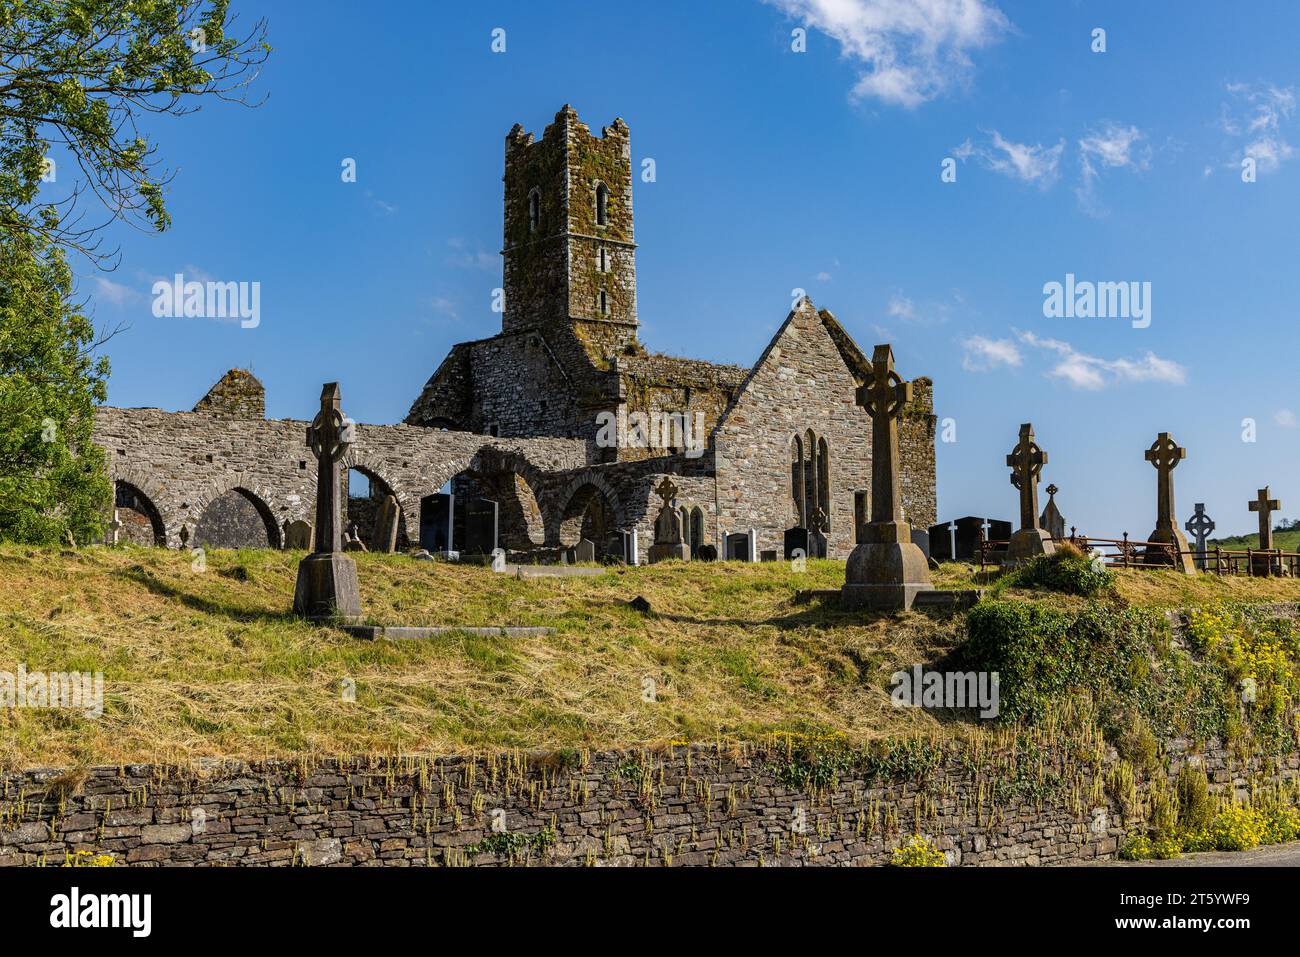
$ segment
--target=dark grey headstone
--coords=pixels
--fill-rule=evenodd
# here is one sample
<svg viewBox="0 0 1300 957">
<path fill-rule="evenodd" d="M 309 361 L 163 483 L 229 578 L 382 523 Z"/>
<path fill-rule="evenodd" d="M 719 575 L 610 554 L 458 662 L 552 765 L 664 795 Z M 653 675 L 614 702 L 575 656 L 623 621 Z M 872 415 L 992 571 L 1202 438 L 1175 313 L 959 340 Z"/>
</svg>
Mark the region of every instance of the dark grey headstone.
<svg viewBox="0 0 1300 957">
<path fill-rule="evenodd" d="M 745 533 L 733 533 L 726 536 L 726 560 L 748 561 L 749 536 Z"/>
<path fill-rule="evenodd" d="M 783 556 L 786 561 L 799 556 L 794 555 L 795 550 L 799 550 L 803 557 L 810 557 L 809 546 L 809 531 L 805 528 L 797 526 L 784 531 L 784 547 Z"/>
<path fill-rule="evenodd" d="M 951 523 L 942 523 L 929 527 L 928 536 L 930 551 L 930 557 L 937 562 L 945 562 L 952 561 L 954 557 Z"/>
<path fill-rule="evenodd" d="M 498 504 L 493 500 L 482 498 L 476 498 L 467 503 L 465 515 L 465 531 L 462 551 L 468 554 L 480 555 L 489 554 L 497 548 Z"/>
<path fill-rule="evenodd" d="M 969 562 L 979 560 L 979 545 L 985 520 L 980 517 L 968 516 L 957 519 L 954 523 L 955 529 L 955 557 L 957 561 Z"/>
</svg>

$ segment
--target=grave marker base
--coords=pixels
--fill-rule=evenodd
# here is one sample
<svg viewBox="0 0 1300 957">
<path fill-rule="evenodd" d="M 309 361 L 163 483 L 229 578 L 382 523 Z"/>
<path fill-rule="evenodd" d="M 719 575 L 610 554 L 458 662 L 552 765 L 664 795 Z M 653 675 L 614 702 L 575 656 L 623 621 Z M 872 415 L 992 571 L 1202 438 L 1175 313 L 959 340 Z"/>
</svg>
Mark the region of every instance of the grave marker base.
<svg viewBox="0 0 1300 957">
<path fill-rule="evenodd" d="M 358 618 L 362 616 L 355 562 L 341 553 L 314 553 L 303 558 L 299 563 L 294 602 L 294 613 L 315 620 L 335 618 Z"/>
</svg>

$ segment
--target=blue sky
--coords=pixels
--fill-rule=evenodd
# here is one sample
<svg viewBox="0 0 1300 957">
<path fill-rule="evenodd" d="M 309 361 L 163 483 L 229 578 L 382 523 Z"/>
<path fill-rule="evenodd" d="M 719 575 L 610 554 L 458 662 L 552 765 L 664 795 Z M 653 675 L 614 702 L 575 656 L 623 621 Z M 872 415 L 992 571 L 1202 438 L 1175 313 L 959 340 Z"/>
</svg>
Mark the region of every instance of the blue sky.
<svg viewBox="0 0 1300 957">
<path fill-rule="evenodd" d="M 499 284 L 503 139 L 515 121 L 538 134 L 566 101 L 596 130 L 621 115 L 631 126 L 634 164 L 653 157 L 658 180 L 634 183 L 641 337 L 651 350 L 750 365 L 786 315 L 796 288 L 835 313 L 863 348 L 891 341 L 902 374 L 934 378 L 937 416 L 954 422 L 956 441 L 938 444 L 940 517 L 984 514 L 1015 519 L 1017 504 L 1004 462 L 1021 422 L 1033 420 L 1066 521 L 1097 535 L 1146 535 L 1154 525 L 1155 473 L 1141 453 L 1164 430 L 1189 449 L 1176 474 L 1180 523 L 1203 500 L 1222 534 L 1255 529 L 1245 503 L 1267 482 L 1289 515 L 1300 515 L 1299 397 L 1292 386 L 1300 166 L 1299 63 L 1300 6 L 1286 2 L 1031 2 L 1027 0 L 800 0 L 626 3 L 264 3 L 236 0 L 243 17 L 268 16 L 274 53 L 254 89 L 268 99 L 255 111 L 221 104 L 145 128 L 177 173 L 167 197 L 176 226 L 161 237 L 115 228 L 122 265 L 108 276 L 82 268 L 82 286 L 102 324 L 130 323 L 110 344 L 112 405 L 188 409 L 228 367 L 251 367 L 266 383 L 270 416 L 309 417 L 325 380 L 341 381 L 345 408 L 358 421 L 397 422 L 451 344 L 499 331 L 490 296 Z M 260 282 L 261 324 L 154 317 L 150 292 L 155 277 Z M 1126 318 L 1045 318 L 1043 286 L 1070 273 L 1082 280 L 1151 283 L 1150 326 L 1138 329 Z M 343 159 L 357 160 L 357 183 L 341 181 Z M 491 52 L 493 28 L 506 30 L 506 52 Z M 1241 160 L 1255 159 L 1255 182 L 1243 182 Z M 1093 29 L 1105 29 L 1106 52 L 1093 52 Z M 806 29 L 806 52 L 793 51 L 795 28 Z M 944 158 L 954 161 L 956 182 L 941 181 Z M 1245 418 L 1256 421 L 1256 441 L 1242 441 Z"/>
</svg>

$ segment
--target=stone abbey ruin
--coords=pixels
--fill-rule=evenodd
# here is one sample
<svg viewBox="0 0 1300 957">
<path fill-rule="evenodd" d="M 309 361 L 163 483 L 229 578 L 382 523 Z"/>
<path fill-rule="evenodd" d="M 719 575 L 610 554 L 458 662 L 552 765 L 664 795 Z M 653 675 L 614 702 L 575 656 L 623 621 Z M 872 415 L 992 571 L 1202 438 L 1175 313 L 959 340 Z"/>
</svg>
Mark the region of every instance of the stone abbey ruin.
<svg viewBox="0 0 1300 957">
<path fill-rule="evenodd" d="M 652 353 L 638 341 L 630 132 L 620 118 L 595 137 L 567 105 L 538 140 L 515 125 L 505 140 L 502 331 L 488 338 L 455 345 L 418 394 L 403 424 L 355 424 L 355 439 L 342 464 L 369 479 L 369 495 L 345 495 L 348 522 L 369 546 L 380 504 L 391 494 L 400 510 L 396 547 L 481 555 L 503 547 L 515 562 L 555 560 L 582 542 L 600 559 L 648 560 L 662 503 L 654 490 L 670 475 L 684 543 L 692 558 L 781 555 L 791 531 L 824 538 L 827 557 L 847 558 L 871 509 L 872 418 L 854 399 L 872 376 L 872 363 L 832 314 L 801 298 L 751 369 Z M 232 369 L 188 412 L 104 407 L 97 414 L 95 440 L 107 451 L 122 538 L 147 544 L 276 547 L 305 544 L 292 528 L 314 521 L 316 469 L 303 421 L 266 419 L 263 386 L 250 373 Z M 934 422 L 931 380 L 919 376 L 897 418 L 901 507 L 907 523 L 922 530 L 936 521 Z"/>
</svg>

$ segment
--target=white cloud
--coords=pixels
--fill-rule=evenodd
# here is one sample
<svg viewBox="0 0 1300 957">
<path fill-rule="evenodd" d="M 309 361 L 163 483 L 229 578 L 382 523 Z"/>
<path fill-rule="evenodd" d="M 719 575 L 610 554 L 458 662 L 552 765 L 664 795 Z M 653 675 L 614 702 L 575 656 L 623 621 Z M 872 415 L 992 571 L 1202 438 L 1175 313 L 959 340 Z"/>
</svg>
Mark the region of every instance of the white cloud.
<svg viewBox="0 0 1300 957">
<path fill-rule="evenodd" d="M 791 17 L 830 36 L 839 43 L 843 57 L 860 62 L 865 70 L 851 92 L 855 99 L 874 98 L 891 105 L 912 109 L 938 96 L 967 77 L 974 68 L 968 53 L 996 42 L 1011 26 L 1000 10 L 987 0 L 764 0 Z"/>
<path fill-rule="evenodd" d="M 898 294 L 891 297 L 887 307 L 888 315 L 911 322 L 918 319 L 914 303 L 911 299 Z"/>
<path fill-rule="evenodd" d="M 1101 174 L 1100 168 L 1145 170 L 1149 168 L 1151 151 L 1143 133 L 1135 126 L 1126 126 L 1108 121 L 1079 141 L 1081 178 L 1075 192 L 1082 209 L 1095 217 L 1107 214 L 1096 198 L 1096 184 Z"/>
<path fill-rule="evenodd" d="M 962 344 L 966 351 L 961 364 L 966 371 L 978 372 L 992 371 L 1002 367 L 1016 368 L 1022 365 L 1023 357 L 1020 350 L 1014 341 L 1007 339 L 992 340 L 985 337 L 976 335 L 965 339 Z"/>
<path fill-rule="evenodd" d="M 1241 141 L 1235 145 L 1236 153 L 1224 165 L 1237 168 L 1244 157 L 1254 158 L 1258 173 L 1274 172 L 1295 155 L 1295 149 L 1288 140 L 1285 128 L 1296 112 L 1297 94 L 1293 87 L 1277 87 L 1270 84 L 1231 83 L 1224 86 L 1233 102 L 1223 104 L 1220 113 L 1220 127 L 1229 137 Z"/>
<path fill-rule="evenodd" d="M 1039 144 L 1025 144 L 1007 140 L 996 129 L 989 133 L 992 144 L 984 146 L 974 146 L 969 138 L 953 150 L 954 155 L 964 161 L 974 157 L 987 168 L 1023 182 L 1036 184 L 1042 189 L 1048 189 L 1056 180 L 1059 173 L 1059 165 L 1065 146 L 1064 139 L 1050 147 Z"/>
<path fill-rule="evenodd" d="M 1145 143 L 1143 133 L 1134 125 L 1125 126 L 1109 121 L 1078 142 L 1084 158 L 1094 158 L 1104 167 L 1130 167 L 1144 170 L 1149 164 L 1150 152 Z"/>
<path fill-rule="evenodd" d="M 1297 424 L 1297 416 L 1292 410 L 1284 408 L 1278 410 L 1274 415 L 1274 420 L 1277 425 L 1284 428 L 1295 428 Z"/>
<path fill-rule="evenodd" d="M 1077 389 L 1098 390 L 1113 384 L 1152 382 L 1179 385 L 1186 383 L 1186 369 L 1175 361 L 1161 358 L 1149 351 L 1139 358 L 1127 358 L 1107 359 L 1081 352 L 1063 340 L 1038 336 L 1031 332 L 1017 332 L 1020 343 L 1055 355 L 1054 363 L 1046 373 L 1048 377 L 1058 379 Z"/>
<path fill-rule="evenodd" d="M 822 271 L 817 274 L 815 278 L 820 281 L 830 281 L 832 277 L 830 273 L 825 271 Z"/>
<path fill-rule="evenodd" d="M 143 299 L 144 295 L 141 291 L 120 283 L 115 282 L 99 275 L 95 275 L 91 278 L 95 288 L 95 295 L 97 299 L 104 301 L 116 307 L 120 307 Z"/>
<path fill-rule="evenodd" d="M 455 303 L 451 300 L 445 297 L 434 297 L 429 302 L 430 307 L 434 313 L 444 316 L 454 322 L 459 321 L 460 317 L 458 309 Z"/>
</svg>

